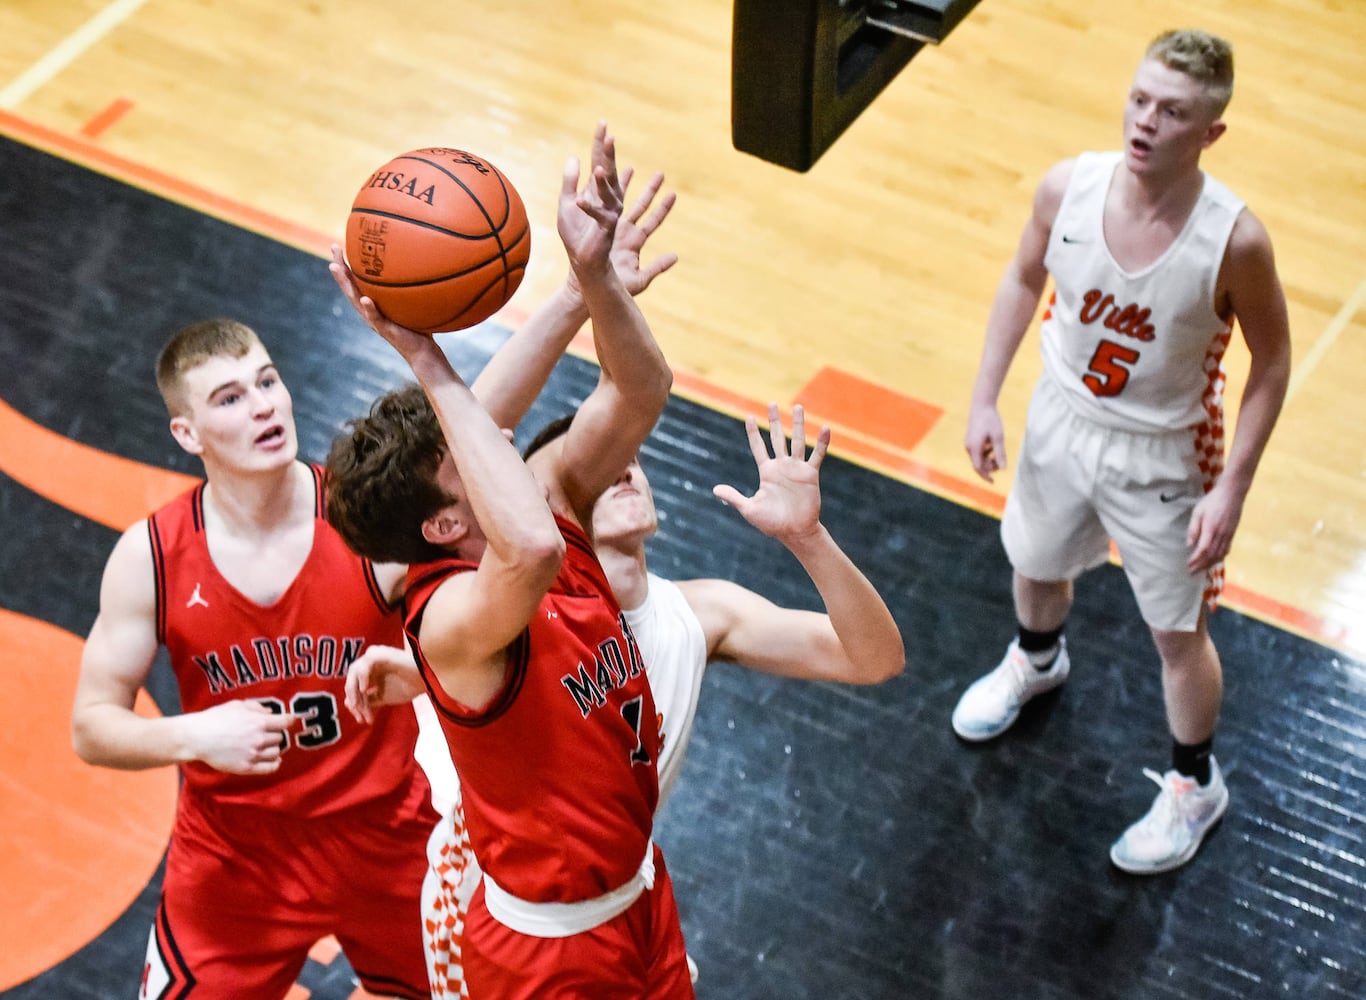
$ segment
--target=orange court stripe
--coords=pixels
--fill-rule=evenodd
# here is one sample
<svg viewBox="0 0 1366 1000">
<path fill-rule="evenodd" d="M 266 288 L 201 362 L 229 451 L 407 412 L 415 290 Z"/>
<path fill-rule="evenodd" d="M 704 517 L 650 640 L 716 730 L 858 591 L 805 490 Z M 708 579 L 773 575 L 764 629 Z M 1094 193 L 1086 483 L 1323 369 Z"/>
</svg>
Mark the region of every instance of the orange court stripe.
<svg viewBox="0 0 1366 1000">
<path fill-rule="evenodd" d="M 200 480 L 194 477 L 150 466 L 74 442 L 33 422 L 0 399 L 0 470 L 32 491 L 72 511 L 121 532 Z"/>
<path fill-rule="evenodd" d="M 0 109 L 0 131 L 43 150 L 81 164 L 164 198 L 320 256 L 330 256 L 330 247 L 337 239 L 253 208 L 149 167 L 121 157 L 87 141 L 54 131 Z"/>
<path fill-rule="evenodd" d="M 87 121 L 80 131 L 81 135 L 89 139 L 95 139 L 118 121 L 134 107 L 133 102 L 124 98 L 117 98 L 102 111 Z"/>
<path fill-rule="evenodd" d="M 6 763 L 2 780 L 4 808 L 0 810 L 0 843 L 5 844 L 5 905 L 0 910 L 0 995 L 65 960 L 97 937 L 134 902 L 158 869 L 174 819 L 178 786 L 178 771 L 170 767 L 117 772 L 85 763 L 72 751 L 70 711 L 77 687 L 83 644 L 81 638 L 53 624 L 0 607 L 0 679 L 10 703 L 24 708 L 10 714 L 0 735 L 0 754 Z M 146 691 L 139 691 L 133 707 L 138 715 L 153 719 L 161 714 Z"/>
<path fill-rule="evenodd" d="M 839 450 L 841 454 L 858 462 L 871 470 L 900 479 L 952 502 L 998 517 L 1003 513 L 1005 498 L 989 488 L 943 472 L 926 463 L 914 459 L 881 443 L 857 438 L 850 440 L 846 437 Z"/>
<path fill-rule="evenodd" d="M 752 415 L 760 419 L 761 426 L 764 422 L 768 411 L 768 404 L 728 390 L 685 372 L 674 371 L 674 391 L 721 411 L 730 413 L 743 419 Z"/>
<path fill-rule="evenodd" d="M 1225 583 L 1220 602 L 1263 621 L 1276 625 L 1303 637 L 1335 647 L 1350 650 L 1358 657 L 1366 653 L 1366 649 L 1353 647 L 1344 625 L 1251 591 L 1237 585 Z"/>
<path fill-rule="evenodd" d="M 886 442 L 895 449 L 908 452 L 913 450 L 943 415 L 943 409 L 827 365 L 798 392 L 797 399 L 810 415 L 836 415 L 839 422 L 873 439 Z"/>
</svg>

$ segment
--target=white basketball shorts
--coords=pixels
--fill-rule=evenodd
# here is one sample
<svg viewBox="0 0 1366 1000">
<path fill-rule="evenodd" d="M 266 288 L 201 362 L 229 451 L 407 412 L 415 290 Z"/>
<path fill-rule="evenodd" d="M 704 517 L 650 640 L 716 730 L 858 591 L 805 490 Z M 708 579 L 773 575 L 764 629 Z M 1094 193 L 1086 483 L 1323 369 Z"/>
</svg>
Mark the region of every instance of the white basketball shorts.
<svg viewBox="0 0 1366 1000">
<path fill-rule="evenodd" d="M 1047 375 L 1041 378 L 1032 399 L 1001 528 L 1006 553 L 1014 569 L 1026 578 L 1046 582 L 1077 579 L 1084 571 L 1105 562 L 1113 539 L 1145 622 L 1154 630 L 1195 631 L 1203 603 L 1214 606 L 1222 579 L 1222 565 L 1193 575 L 1186 565 L 1192 550 L 1185 541 L 1192 510 L 1207 490 L 1206 475 L 1201 469 L 1193 429 L 1159 433 L 1118 430 L 1078 415 L 1063 398 L 1062 392 Z"/>
</svg>

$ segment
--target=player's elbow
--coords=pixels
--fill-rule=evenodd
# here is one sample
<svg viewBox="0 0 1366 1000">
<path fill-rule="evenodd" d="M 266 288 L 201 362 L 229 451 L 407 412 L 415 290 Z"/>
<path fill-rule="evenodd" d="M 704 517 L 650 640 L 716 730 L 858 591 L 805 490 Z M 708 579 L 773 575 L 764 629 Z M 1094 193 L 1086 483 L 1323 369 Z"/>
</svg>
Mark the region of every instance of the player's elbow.
<svg viewBox="0 0 1366 1000">
<path fill-rule="evenodd" d="M 71 733 L 72 747 L 79 758 L 87 764 L 100 765 L 104 764 L 103 742 L 99 737 L 99 728 L 89 711 L 78 708 L 73 712 L 71 722 Z"/>
<path fill-rule="evenodd" d="M 883 681 L 890 680 L 904 673 L 906 662 L 906 657 L 904 647 L 899 647 L 893 656 L 888 659 L 887 668 L 882 679 Z"/>
<path fill-rule="evenodd" d="M 863 683 L 871 685 L 884 683 L 904 673 L 906 659 L 904 647 L 898 644 L 896 648 L 883 651 L 865 660 L 862 671 Z"/>
<path fill-rule="evenodd" d="M 517 562 L 519 571 L 528 579 L 529 585 L 541 590 L 548 590 L 560 571 L 567 549 L 563 536 L 557 530 L 552 533 L 544 533 L 528 536 L 517 550 Z"/>
<path fill-rule="evenodd" d="M 894 646 L 889 644 L 884 648 L 863 648 L 838 651 L 838 678 L 846 683 L 858 685 L 876 685 L 888 681 L 904 672 L 905 664 L 904 648 L 898 643 Z"/>
<path fill-rule="evenodd" d="M 637 412 L 661 412 L 669 399 L 674 377 L 672 369 L 661 357 L 658 364 L 652 368 L 647 377 L 633 381 L 629 387 L 629 391 L 635 398 Z"/>
</svg>

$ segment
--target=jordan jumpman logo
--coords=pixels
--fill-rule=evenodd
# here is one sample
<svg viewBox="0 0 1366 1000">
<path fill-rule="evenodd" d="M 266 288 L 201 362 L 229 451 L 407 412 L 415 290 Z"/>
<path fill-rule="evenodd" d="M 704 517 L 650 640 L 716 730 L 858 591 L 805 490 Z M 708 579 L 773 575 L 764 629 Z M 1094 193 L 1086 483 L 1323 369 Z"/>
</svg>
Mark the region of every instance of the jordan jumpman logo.
<svg viewBox="0 0 1366 1000">
<path fill-rule="evenodd" d="M 198 605 L 208 608 L 209 604 L 202 596 L 200 592 L 200 584 L 196 583 L 193 593 L 186 605 L 187 609 L 188 608 Z"/>
</svg>

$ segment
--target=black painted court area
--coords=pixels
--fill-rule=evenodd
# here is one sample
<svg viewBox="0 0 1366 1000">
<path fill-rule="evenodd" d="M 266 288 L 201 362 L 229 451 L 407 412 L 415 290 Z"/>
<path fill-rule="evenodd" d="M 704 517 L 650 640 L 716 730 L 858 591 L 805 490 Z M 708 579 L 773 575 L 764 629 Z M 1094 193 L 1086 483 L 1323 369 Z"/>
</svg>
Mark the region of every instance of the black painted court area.
<svg viewBox="0 0 1366 1000">
<path fill-rule="evenodd" d="M 1071 1000 L 1106 998 L 1354 998 L 1366 997 L 1366 665 L 1226 609 L 1212 619 L 1226 669 L 1226 706 L 1216 748 L 1233 796 L 1229 814 L 1191 865 L 1168 876 L 1130 878 L 1109 866 L 1108 844 L 1148 807 L 1155 789 L 1141 769 L 1166 769 L 1168 752 L 1155 653 L 1119 571 L 1109 566 L 1084 579 L 1069 631 L 1074 668 L 1066 689 L 1029 708 L 1016 729 L 989 746 L 968 747 L 953 736 L 948 717 L 963 686 L 997 661 L 1012 630 L 1008 574 L 994 520 L 835 458 L 823 471 L 825 523 L 888 598 L 907 640 L 906 674 L 871 690 L 779 681 L 723 664 L 710 670 L 685 775 L 656 832 L 669 860 L 703 999 L 912 998 Z M 36 422 L 86 444 L 148 463 L 198 472 L 170 439 L 151 375 L 156 348 L 182 323 L 230 314 L 260 331 L 293 392 L 305 457 L 321 458 L 335 429 L 403 376 L 402 361 L 349 311 L 321 260 L 1 138 L 0 397 Z M 651 554 L 653 568 L 671 577 L 725 575 L 780 601 L 815 607 L 816 594 L 793 560 L 709 495 L 716 481 L 751 487 L 754 471 L 739 421 L 675 397 L 643 457 L 665 519 Z M 84 634 L 95 612 L 99 574 L 115 536 L 0 476 L 0 606 Z M 157 890 L 155 882 L 109 931 L 48 973 L 0 995 L 0 1000 L 130 997 L 135 992 Z M 526 426 L 531 430 L 579 400 L 595 379 L 591 365 L 568 358 Z M 506 333 L 491 325 L 445 339 L 460 369 L 471 376 Z M 302 980 L 315 997 L 340 1000 L 353 988 L 341 963 L 308 967 Z M 153 691 L 167 710 L 175 704 L 160 673 Z M 665 281 L 689 281 L 686 260 Z"/>
</svg>

